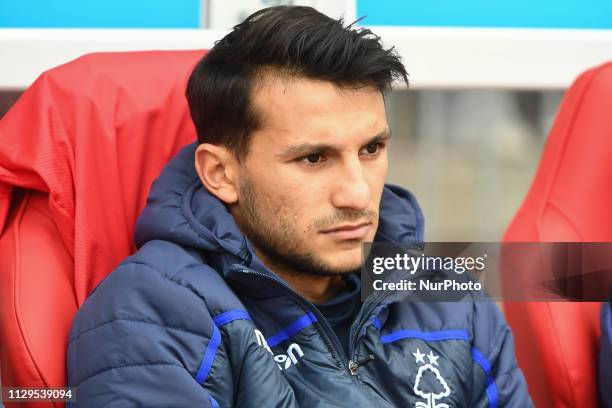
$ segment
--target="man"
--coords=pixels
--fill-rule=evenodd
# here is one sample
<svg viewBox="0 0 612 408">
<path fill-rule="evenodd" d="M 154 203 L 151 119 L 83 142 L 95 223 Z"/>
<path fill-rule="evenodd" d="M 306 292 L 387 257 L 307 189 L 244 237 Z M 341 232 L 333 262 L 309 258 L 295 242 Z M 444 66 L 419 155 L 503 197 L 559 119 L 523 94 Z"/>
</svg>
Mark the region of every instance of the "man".
<svg viewBox="0 0 612 408">
<path fill-rule="evenodd" d="M 198 134 L 198 146 L 188 146 L 171 161 L 152 187 L 148 202 L 136 225 L 137 253 L 127 259 L 94 290 L 75 318 L 68 350 L 68 381 L 77 391 L 77 405 L 86 407 L 129 406 L 160 407 L 207 406 L 273 407 L 404 406 L 440 407 L 531 406 L 524 380 L 515 363 L 512 336 L 495 305 L 488 302 L 412 303 L 395 296 L 373 298 L 361 305 L 359 275 L 362 243 L 372 241 L 407 244 L 423 241 L 423 217 L 414 197 L 400 187 L 386 186 L 388 130 L 383 95 L 394 79 L 407 79 L 406 71 L 393 50 L 386 50 L 369 30 L 359 30 L 304 7 L 276 7 L 257 12 L 238 25 L 199 62 L 188 81 L 187 97 Z"/>
</svg>

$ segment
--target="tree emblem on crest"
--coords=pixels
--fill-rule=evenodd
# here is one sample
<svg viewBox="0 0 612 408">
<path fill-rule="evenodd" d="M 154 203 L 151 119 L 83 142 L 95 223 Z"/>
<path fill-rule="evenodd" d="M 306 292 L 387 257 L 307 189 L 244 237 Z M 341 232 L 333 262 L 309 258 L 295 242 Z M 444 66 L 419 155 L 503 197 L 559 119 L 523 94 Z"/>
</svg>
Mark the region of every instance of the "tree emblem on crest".
<svg viewBox="0 0 612 408">
<path fill-rule="evenodd" d="M 415 408 L 449 408 L 449 405 L 445 403 L 437 403 L 436 401 L 442 398 L 447 397 L 450 393 L 450 389 L 448 385 L 437 368 L 439 356 L 437 356 L 431 351 L 426 355 L 417 348 L 416 353 L 411 353 L 414 355 L 416 363 L 420 364 L 415 381 L 414 388 L 414 392 L 420 397 L 427 401 L 419 401 L 415 404 Z M 428 363 L 424 358 L 427 357 Z"/>
</svg>

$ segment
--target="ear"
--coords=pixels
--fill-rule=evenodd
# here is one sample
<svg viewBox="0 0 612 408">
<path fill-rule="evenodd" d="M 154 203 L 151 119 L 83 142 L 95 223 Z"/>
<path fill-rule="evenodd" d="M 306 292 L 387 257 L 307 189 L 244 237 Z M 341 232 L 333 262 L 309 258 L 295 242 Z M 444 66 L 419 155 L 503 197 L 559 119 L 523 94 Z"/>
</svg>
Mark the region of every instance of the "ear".
<svg viewBox="0 0 612 408">
<path fill-rule="evenodd" d="M 237 177 L 237 161 L 233 153 L 223 146 L 218 146 L 206 143 L 202 143 L 197 148 L 195 154 L 195 168 L 201 181 L 208 191 L 227 204 L 234 204 L 238 200 Z"/>
</svg>

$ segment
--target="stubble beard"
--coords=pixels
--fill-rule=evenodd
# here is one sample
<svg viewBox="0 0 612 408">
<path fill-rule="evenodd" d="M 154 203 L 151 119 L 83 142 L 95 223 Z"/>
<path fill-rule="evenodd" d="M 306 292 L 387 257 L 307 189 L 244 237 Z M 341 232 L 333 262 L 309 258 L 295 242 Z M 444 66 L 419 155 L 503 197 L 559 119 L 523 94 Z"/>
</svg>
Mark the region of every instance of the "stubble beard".
<svg viewBox="0 0 612 408">
<path fill-rule="evenodd" d="M 266 211 L 259 207 L 259 199 L 253 185 L 248 179 L 240 184 L 240 215 L 237 220 L 239 227 L 251 242 L 259 253 L 264 263 L 273 270 L 277 268 L 289 273 L 297 275 L 303 274 L 324 277 L 343 275 L 360 271 L 360 265 L 355 268 L 347 268 L 343 269 L 333 268 L 316 254 L 305 249 L 305 244 L 290 221 L 280 216 L 280 212 L 272 210 Z M 272 221 L 272 217 L 278 217 L 277 222 Z"/>
</svg>

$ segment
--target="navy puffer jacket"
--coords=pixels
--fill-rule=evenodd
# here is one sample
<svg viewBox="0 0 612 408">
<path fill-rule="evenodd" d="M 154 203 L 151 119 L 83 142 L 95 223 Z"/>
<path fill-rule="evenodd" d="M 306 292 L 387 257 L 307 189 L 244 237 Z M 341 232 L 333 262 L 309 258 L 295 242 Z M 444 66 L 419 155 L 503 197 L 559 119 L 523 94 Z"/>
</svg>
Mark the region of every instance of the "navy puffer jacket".
<svg viewBox="0 0 612 408">
<path fill-rule="evenodd" d="M 68 350 L 68 383 L 76 389 L 77 407 L 411 407 L 434 408 L 463 407 L 532 407 L 523 377 L 515 362 L 512 334 L 494 303 L 480 302 L 431 303 L 402 301 L 400 296 L 373 296 L 362 308 L 351 329 L 348 361 L 332 329 L 318 310 L 260 262 L 224 205 L 204 188 L 194 170 L 194 145 L 187 146 L 172 160 L 152 186 L 147 206 L 137 222 L 135 234 L 139 250 L 120 264 L 90 295 L 78 312 L 71 331 Z M 406 244 L 423 241 L 423 216 L 412 194 L 400 188 L 388 185 L 383 192 L 377 241 L 393 241 Z"/>
</svg>

